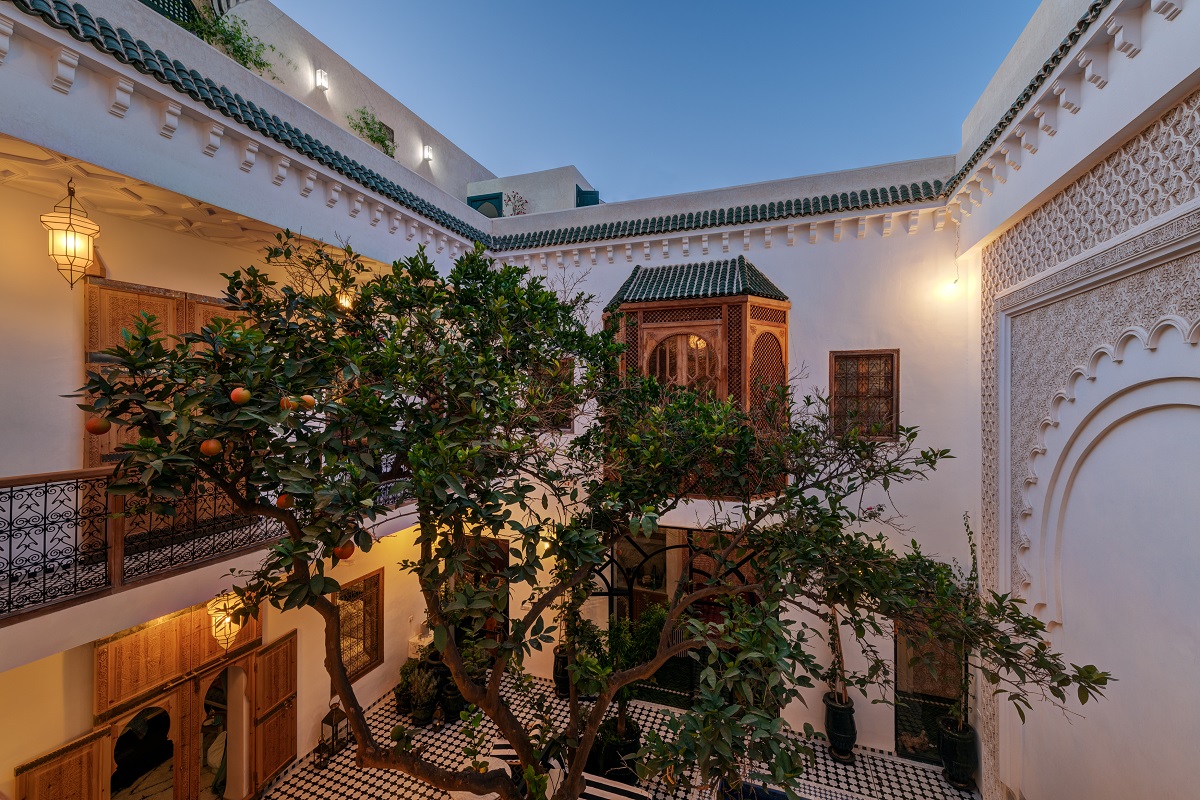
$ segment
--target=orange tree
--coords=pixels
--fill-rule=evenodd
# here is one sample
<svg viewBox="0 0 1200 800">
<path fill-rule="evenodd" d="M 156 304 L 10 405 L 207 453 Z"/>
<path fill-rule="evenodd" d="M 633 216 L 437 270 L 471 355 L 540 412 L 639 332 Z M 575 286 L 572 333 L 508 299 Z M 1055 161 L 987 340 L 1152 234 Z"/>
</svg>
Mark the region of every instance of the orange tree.
<svg viewBox="0 0 1200 800">
<path fill-rule="evenodd" d="M 401 770 L 438 787 L 517 800 L 545 793 L 548 751 L 565 750 L 568 768 L 555 800 L 577 797 L 601 725 L 631 684 L 651 676 L 671 658 L 689 653 L 702 667 L 695 704 L 672 717 L 670 738 L 648 734 L 637 760 L 638 772 L 685 785 L 749 776 L 792 789 L 808 757 L 807 745 L 782 722 L 779 710 L 827 673 L 805 614 L 818 615 L 836 585 L 840 621 L 863 640 L 901 618 L 945 638 L 966 637 L 1017 703 L 1040 692 L 1060 702 L 1071 685 L 1083 700 L 1099 692 L 1107 676 L 1093 668 L 1069 668 L 1044 643 L 1043 628 L 1007 598 L 980 605 L 963 603 L 948 570 L 916 551 L 899 554 L 858 530 L 864 492 L 926 477 L 948 453 L 917 449 L 912 428 L 891 444 L 851 433 L 832 439 L 822 402 L 781 396 L 760 420 L 728 402 L 617 375 L 620 348 L 610 331 L 588 331 L 584 297 L 561 298 L 521 268 L 496 264 L 476 248 L 441 275 L 422 252 L 376 274 L 351 252 L 297 245 L 286 232 L 267 254 L 268 269 L 288 275 L 281 285 L 255 267 L 227 275 L 230 316 L 169 342 L 147 316 L 109 354 L 116 369 L 88 376 L 85 410 L 141 435 L 121 448 L 112 491 L 139 496 L 164 515 L 201 480 L 217 485 L 241 513 L 278 520 L 285 532 L 258 568 L 237 582 L 242 614 L 256 614 L 265 601 L 284 611 L 311 606 L 325 622 L 325 664 L 357 740 L 360 766 Z M 525 771 L 519 782 L 506 771 L 447 768 L 424 757 L 403 730 L 382 741 L 371 731 L 342 659 L 336 581 L 329 573 L 351 542 L 368 551 L 372 520 L 410 502 L 417 512 L 416 557 L 400 565 L 419 585 L 436 646 L 465 700 L 480 709 L 512 744 Z M 707 557 L 719 566 L 709 578 L 680 581 L 667 601 L 661 633 L 636 660 L 615 652 L 599 659 L 576 651 L 578 612 L 619 541 L 652 534 L 661 515 L 711 493 L 718 485 Z M 559 731 L 524 729 L 502 676 L 557 636 L 567 644 L 572 678 L 568 719 Z M 493 652 L 493 669 L 484 679 L 466 668 L 459 644 L 470 635 Z M 554 429 L 567 409 L 581 413 L 581 435 L 565 436 Z M 881 661 L 855 687 L 887 682 L 886 663 L 868 646 L 867 655 Z M 529 604 L 509 606 L 510 587 L 528 585 Z M 496 541 L 507 542 L 508 566 L 496 567 Z M 556 614 L 569 623 L 560 632 L 544 621 Z M 750 579 L 727 581 L 734 566 Z M 596 696 L 585 702 L 577 688 L 586 685 Z"/>
</svg>

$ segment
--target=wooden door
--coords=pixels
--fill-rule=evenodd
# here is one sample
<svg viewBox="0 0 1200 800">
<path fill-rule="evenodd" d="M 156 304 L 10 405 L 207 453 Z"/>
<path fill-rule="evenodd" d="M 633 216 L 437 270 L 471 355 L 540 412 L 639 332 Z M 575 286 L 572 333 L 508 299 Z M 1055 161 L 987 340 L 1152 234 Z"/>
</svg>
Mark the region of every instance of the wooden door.
<svg viewBox="0 0 1200 800">
<path fill-rule="evenodd" d="M 17 767 L 15 771 L 16 783 L 16 800 L 108 800 L 110 793 L 112 746 L 110 728 L 104 727 L 72 742 L 40 758 Z"/>
<path fill-rule="evenodd" d="M 259 791 L 284 768 L 294 760 L 297 754 L 297 728 L 296 705 L 297 681 L 297 653 L 296 632 L 293 631 L 257 652 L 254 667 L 254 785 Z"/>
</svg>

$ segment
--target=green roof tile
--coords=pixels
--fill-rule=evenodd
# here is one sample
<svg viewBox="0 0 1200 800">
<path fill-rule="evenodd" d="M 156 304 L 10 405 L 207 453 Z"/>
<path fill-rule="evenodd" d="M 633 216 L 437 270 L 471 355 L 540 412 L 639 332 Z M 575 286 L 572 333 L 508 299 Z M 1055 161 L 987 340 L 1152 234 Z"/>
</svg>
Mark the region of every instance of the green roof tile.
<svg viewBox="0 0 1200 800">
<path fill-rule="evenodd" d="M 677 265 L 649 267 L 636 266 L 610 302 L 605 306 L 605 311 L 612 311 L 625 303 L 750 295 L 782 301 L 788 300 L 787 296 L 756 267 L 742 256 L 733 259 Z"/>
</svg>

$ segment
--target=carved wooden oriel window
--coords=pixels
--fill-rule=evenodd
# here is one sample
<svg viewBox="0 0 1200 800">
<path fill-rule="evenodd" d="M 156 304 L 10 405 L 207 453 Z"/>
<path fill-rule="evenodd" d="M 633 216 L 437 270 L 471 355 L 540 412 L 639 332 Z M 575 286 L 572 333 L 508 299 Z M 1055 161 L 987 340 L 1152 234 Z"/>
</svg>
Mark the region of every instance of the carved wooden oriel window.
<svg viewBox="0 0 1200 800">
<path fill-rule="evenodd" d="M 834 351 L 830 355 L 830 410 L 833 434 L 841 436 L 855 429 L 862 438 L 893 439 L 898 435 L 899 401 L 899 350 Z"/>
<path fill-rule="evenodd" d="M 650 354 L 647 373 L 663 384 L 682 386 L 700 392 L 717 392 L 719 377 L 718 360 L 715 345 L 702 335 L 680 333 L 667 336 L 658 342 Z"/>
<path fill-rule="evenodd" d="M 337 598 L 337 604 L 341 628 L 340 649 L 350 680 L 356 680 L 383 662 L 383 570 L 381 569 L 352 582 L 343 584 Z"/>
</svg>

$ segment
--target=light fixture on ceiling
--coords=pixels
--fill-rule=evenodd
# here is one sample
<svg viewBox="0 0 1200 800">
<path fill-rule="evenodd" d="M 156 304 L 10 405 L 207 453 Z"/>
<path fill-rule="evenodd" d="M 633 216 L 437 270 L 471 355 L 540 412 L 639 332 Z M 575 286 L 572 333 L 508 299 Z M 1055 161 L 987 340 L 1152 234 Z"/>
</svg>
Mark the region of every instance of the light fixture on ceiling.
<svg viewBox="0 0 1200 800">
<path fill-rule="evenodd" d="M 423 148 L 423 160 L 432 162 L 433 158 L 433 150 L 432 146 L 427 144 Z"/>
<path fill-rule="evenodd" d="M 72 287 L 84 277 L 94 262 L 94 240 L 99 234 L 99 226 L 91 220 L 76 200 L 73 178 L 67 184 L 68 195 L 55 206 L 52 212 L 41 215 L 40 220 L 49 233 L 48 253 L 55 262 L 59 271 Z"/>
<path fill-rule="evenodd" d="M 329 88 L 329 79 L 328 72 L 323 69 L 316 69 L 315 74 L 315 88 L 322 91 L 327 91 Z"/>
</svg>

